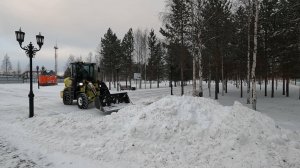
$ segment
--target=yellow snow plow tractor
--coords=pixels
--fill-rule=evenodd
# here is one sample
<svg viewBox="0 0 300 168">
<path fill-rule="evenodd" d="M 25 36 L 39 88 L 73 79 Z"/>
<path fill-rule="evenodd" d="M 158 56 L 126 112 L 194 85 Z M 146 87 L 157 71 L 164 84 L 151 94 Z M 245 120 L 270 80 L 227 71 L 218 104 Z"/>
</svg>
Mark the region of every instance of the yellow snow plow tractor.
<svg viewBox="0 0 300 168">
<path fill-rule="evenodd" d="M 93 102 L 95 103 L 95 107 L 105 113 L 117 112 L 117 111 L 130 103 L 130 100 L 128 96 L 127 92 L 117 93 L 111 94 L 105 83 L 96 79 L 96 75 L 97 71 L 95 69 L 95 63 L 74 62 L 70 64 L 69 71 L 70 69 L 70 77 L 65 78 L 64 81 L 65 86 L 64 90 L 59 93 L 65 105 L 72 105 L 74 100 L 77 100 L 77 104 L 80 109 L 87 109 L 89 105 Z"/>
</svg>

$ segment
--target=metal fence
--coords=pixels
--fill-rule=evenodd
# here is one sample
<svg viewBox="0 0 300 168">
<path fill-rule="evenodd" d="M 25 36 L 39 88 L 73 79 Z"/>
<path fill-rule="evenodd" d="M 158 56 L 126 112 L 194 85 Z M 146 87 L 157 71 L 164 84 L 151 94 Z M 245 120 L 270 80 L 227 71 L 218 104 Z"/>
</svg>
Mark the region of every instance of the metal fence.
<svg viewBox="0 0 300 168">
<path fill-rule="evenodd" d="M 24 83 L 24 79 L 20 77 L 8 76 L 0 76 L 0 84 L 11 83 Z"/>
</svg>

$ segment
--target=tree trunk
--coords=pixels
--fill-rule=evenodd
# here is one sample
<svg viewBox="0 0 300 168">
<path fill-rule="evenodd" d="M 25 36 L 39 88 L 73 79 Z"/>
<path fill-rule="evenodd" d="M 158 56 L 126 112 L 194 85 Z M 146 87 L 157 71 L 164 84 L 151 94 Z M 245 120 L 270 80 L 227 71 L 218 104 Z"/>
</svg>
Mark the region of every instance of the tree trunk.
<svg viewBox="0 0 300 168">
<path fill-rule="evenodd" d="M 267 75 L 265 77 L 265 98 L 267 95 L 267 86 L 268 82 Z"/>
<path fill-rule="evenodd" d="M 208 87 L 209 93 L 209 97 L 211 97 L 211 74 L 209 74 Z"/>
<path fill-rule="evenodd" d="M 247 57 L 247 104 L 250 104 L 250 55 L 251 45 L 250 47 L 251 39 L 251 18 L 252 14 L 251 10 L 252 10 L 250 3 L 250 0 L 249 2 L 249 6 L 248 21 L 248 42 Z"/>
<path fill-rule="evenodd" d="M 225 86 L 225 93 L 228 93 L 227 88 L 227 84 L 228 82 L 226 77 Z"/>
<path fill-rule="evenodd" d="M 273 99 L 274 95 L 274 75 L 272 71 L 272 78 L 271 91 L 271 96 Z"/>
<path fill-rule="evenodd" d="M 209 97 L 211 97 L 211 69 L 210 56 L 209 57 L 209 72 L 208 77 L 209 75 L 208 79 L 209 77 L 208 82 L 208 87 L 209 93 Z"/>
<path fill-rule="evenodd" d="M 290 81 L 289 83 L 290 80 L 288 76 L 286 79 L 286 97 L 289 97 L 289 85 Z"/>
<path fill-rule="evenodd" d="M 224 96 L 224 72 L 223 59 L 223 53 L 222 55 L 221 62 L 222 60 L 221 65 L 222 63 L 221 68 L 222 68 L 221 72 L 222 78 L 221 76 L 222 80 L 221 78 L 222 82 L 222 96 Z"/>
<path fill-rule="evenodd" d="M 115 73 L 113 78 L 114 88 L 116 88 L 116 77 Z"/>
<path fill-rule="evenodd" d="M 146 83 L 147 79 L 146 76 L 147 78 L 146 69 L 147 71 L 146 66 L 146 61 L 145 63 L 145 82 L 144 80 L 145 84 L 145 90 L 146 88 Z"/>
<path fill-rule="evenodd" d="M 139 89 L 143 88 L 142 87 L 142 77 L 140 78 L 139 83 Z M 140 72 L 141 76 L 142 76 L 142 67 L 141 63 L 139 63 L 140 65 Z"/>
<path fill-rule="evenodd" d="M 253 47 L 253 60 L 251 76 L 252 80 L 252 91 L 253 95 L 252 100 L 252 106 L 253 110 L 256 110 L 256 104 L 257 100 L 256 91 L 256 78 L 255 74 L 256 70 L 256 65 L 257 49 L 257 36 L 258 20 L 258 12 L 259 14 L 258 7 L 259 3 L 258 0 L 255 0 L 255 11 L 254 28 L 254 38 L 253 42 L 254 46 Z"/>
<path fill-rule="evenodd" d="M 185 95 L 184 94 L 184 84 L 183 81 L 184 83 L 183 79 L 184 75 L 183 77 L 183 66 L 181 62 L 181 96 Z"/>
<path fill-rule="evenodd" d="M 285 95 L 285 78 L 283 76 L 283 90 L 282 95 Z"/>
<path fill-rule="evenodd" d="M 299 87 L 299 101 L 300 99 L 300 85 Z"/>
<path fill-rule="evenodd" d="M 260 88 L 260 92 L 261 90 L 262 80 L 260 76 L 259 82 Z"/>
<path fill-rule="evenodd" d="M 236 75 L 236 80 L 235 85 L 236 83 L 236 88 L 239 88 L 238 83 L 238 75 Z"/>
<path fill-rule="evenodd" d="M 240 97 L 243 98 L 243 80 L 241 78 L 241 85 L 240 89 L 241 93 L 240 92 Z"/>
<path fill-rule="evenodd" d="M 202 60 L 202 56 L 201 49 L 200 47 L 198 62 L 199 66 L 199 97 L 203 97 L 203 87 L 202 82 L 203 84 L 203 75 Z M 201 47 L 201 43 L 200 46 Z"/>
<path fill-rule="evenodd" d="M 217 94 L 221 93 L 220 92 L 219 84 L 220 80 L 218 75 L 217 84 Z"/>
<path fill-rule="evenodd" d="M 215 83 L 215 98 L 217 101 L 218 97 L 218 84 L 219 86 L 218 79 L 218 66 L 216 66 L 216 70 Z"/>
<path fill-rule="evenodd" d="M 171 91 L 171 95 L 173 95 L 173 81 L 171 79 L 170 83 Z"/>
<path fill-rule="evenodd" d="M 110 76 L 109 85 L 109 90 L 111 90 L 111 84 L 112 78 Z"/>
<path fill-rule="evenodd" d="M 196 96 L 196 59 L 194 54 L 193 56 L 193 61 L 192 59 L 193 63 L 193 85 L 192 83 L 193 87 L 193 91 L 192 89 L 193 95 L 194 96 Z"/>
<path fill-rule="evenodd" d="M 171 64 L 170 71 L 170 83 L 171 91 L 171 95 L 173 95 L 173 68 Z"/>
<path fill-rule="evenodd" d="M 159 88 L 159 81 L 160 83 L 159 78 L 159 72 L 157 72 L 158 76 L 157 74 L 157 88 Z"/>
</svg>

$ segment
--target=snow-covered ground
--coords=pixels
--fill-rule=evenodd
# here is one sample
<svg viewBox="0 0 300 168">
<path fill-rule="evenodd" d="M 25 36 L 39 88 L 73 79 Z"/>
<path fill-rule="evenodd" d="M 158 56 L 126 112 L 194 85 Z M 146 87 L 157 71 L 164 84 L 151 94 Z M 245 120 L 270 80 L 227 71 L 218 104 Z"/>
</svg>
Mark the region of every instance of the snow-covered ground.
<svg viewBox="0 0 300 168">
<path fill-rule="evenodd" d="M 239 89 L 229 84 L 228 93 L 223 96 L 219 95 L 219 102 L 208 98 L 196 98 L 188 96 L 191 92 L 191 85 L 185 87 L 186 96 L 169 96 L 171 90 L 163 84 L 163 88 L 131 91 L 128 92 L 133 104 L 111 115 L 104 115 L 92 106 L 87 110 L 79 110 L 76 105 L 70 106 L 64 106 L 58 92 L 63 89 L 63 84 L 49 87 L 42 87 L 38 90 L 34 84 L 35 104 L 35 117 L 28 119 L 28 84 L 2 84 L 0 88 L 0 167 L 84 167 L 201 167 L 206 168 L 215 167 L 238 168 L 259 167 L 263 168 L 278 167 L 300 167 L 300 108 L 299 91 L 297 86 L 291 85 L 290 98 L 281 95 L 281 90 L 276 91 L 275 98 L 267 98 L 263 96 L 264 91 L 258 91 L 258 113 L 246 107 L 244 98 L 239 98 Z M 177 87 L 174 92 L 179 95 L 181 88 Z M 203 94 L 208 97 L 207 88 Z"/>
</svg>

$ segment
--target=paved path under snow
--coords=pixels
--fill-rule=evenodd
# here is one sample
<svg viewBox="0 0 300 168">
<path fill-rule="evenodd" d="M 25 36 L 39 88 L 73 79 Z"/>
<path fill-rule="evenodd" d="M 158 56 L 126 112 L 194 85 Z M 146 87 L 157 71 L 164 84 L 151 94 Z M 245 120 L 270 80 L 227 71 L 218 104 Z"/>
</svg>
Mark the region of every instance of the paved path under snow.
<svg viewBox="0 0 300 168">
<path fill-rule="evenodd" d="M 40 167 L 35 162 L 31 160 L 29 156 L 24 155 L 24 153 L 21 153 L 17 148 L 12 146 L 6 141 L 1 137 L 0 138 L 0 167 L 5 168 L 31 168 Z"/>
</svg>

